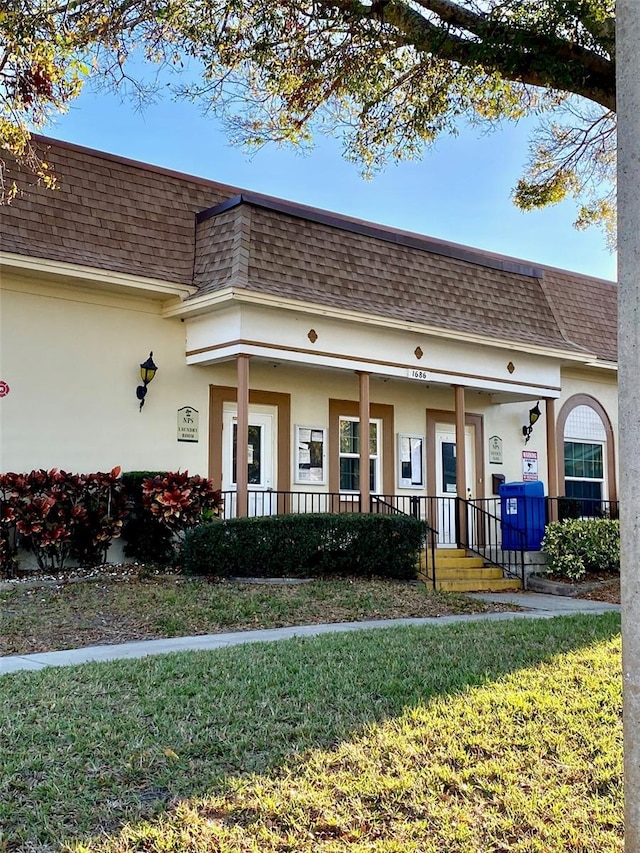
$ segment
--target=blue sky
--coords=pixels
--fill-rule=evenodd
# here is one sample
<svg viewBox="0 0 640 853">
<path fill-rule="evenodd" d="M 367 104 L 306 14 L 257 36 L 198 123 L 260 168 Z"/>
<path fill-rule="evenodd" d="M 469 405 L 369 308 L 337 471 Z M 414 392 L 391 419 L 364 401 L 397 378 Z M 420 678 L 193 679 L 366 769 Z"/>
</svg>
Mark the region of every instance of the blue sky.
<svg viewBox="0 0 640 853">
<path fill-rule="evenodd" d="M 231 146 L 223 129 L 214 118 L 204 116 L 195 104 L 165 100 L 148 106 L 141 112 L 113 93 L 85 90 L 68 112 L 44 131 L 53 137 L 222 182 L 459 243 L 606 278 L 615 279 L 615 257 L 606 248 L 603 235 L 597 228 L 581 233 L 572 227 L 576 207 L 570 201 L 543 211 L 521 213 L 509 199 L 526 158 L 529 124 L 507 125 L 489 133 L 463 128 L 457 137 L 444 137 L 420 161 L 393 165 L 370 180 L 363 180 L 357 166 L 342 159 L 339 139 L 318 138 L 315 150 L 307 155 L 293 149 L 268 146 L 251 156 L 245 150 Z"/>
</svg>

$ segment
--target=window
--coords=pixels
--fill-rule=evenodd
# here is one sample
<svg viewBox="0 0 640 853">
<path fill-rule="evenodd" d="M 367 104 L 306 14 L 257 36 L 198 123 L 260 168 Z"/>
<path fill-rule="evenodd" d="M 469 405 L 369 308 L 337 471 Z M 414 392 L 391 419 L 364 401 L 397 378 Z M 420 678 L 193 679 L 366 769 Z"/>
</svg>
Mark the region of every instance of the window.
<svg viewBox="0 0 640 853">
<path fill-rule="evenodd" d="M 360 488 L 360 424 L 358 418 L 345 416 L 340 416 L 339 421 L 339 487 L 341 492 L 359 492 Z M 381 420 L 371 420 L 369 434 L 370 476 L 370 491 L 377 494 L 380 490 L 380 443 L 382 424 Z"/>
<path fill-rule="evenodd" d="M 567 418 L 564 430 L 564 458 L 565 496 L 581 501 L 580 515 L 588 516 L 599 515 L 601 511 L 605 480 L 606 432 L 598 414 L 587 405 L 579 405 L 571 411 Z"/>
</svg>

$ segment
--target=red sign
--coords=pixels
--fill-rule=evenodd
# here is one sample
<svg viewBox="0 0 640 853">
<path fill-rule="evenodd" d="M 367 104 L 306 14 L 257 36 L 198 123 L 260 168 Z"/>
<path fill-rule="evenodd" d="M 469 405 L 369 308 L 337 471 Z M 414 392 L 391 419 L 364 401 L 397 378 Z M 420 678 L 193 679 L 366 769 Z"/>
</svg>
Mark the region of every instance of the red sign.
<svg viewBox="0 0 640 853">
<path fill-rule="evenodd" d="M 0 398 L 4 397 L 8 395 L 10 391 L 10 388 L 8 384 L 4 381 L 0 381 Z"/>
</svg>

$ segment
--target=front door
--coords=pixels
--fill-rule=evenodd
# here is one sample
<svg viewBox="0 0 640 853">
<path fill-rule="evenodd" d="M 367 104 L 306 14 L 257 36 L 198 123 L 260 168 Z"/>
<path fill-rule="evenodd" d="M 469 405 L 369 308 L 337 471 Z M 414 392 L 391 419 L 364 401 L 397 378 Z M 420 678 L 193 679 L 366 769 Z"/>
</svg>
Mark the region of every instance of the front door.
<svg viewBox="0 0 640 853">
<path fill-rule="evenodd" d="M 275 407 L 258 406 L 249 408 L 248 449 L 248 478 L 249 500 L 248 514 L 252 516 L 273 514 L 277 508 L 272 491 L 275 485 L 274 474 L 275 468 L 276 414 Z M 230 404 L 225 406 L 223 413 L 223 447 L 222 490 L 227 493 L 225 504 L 225 517 L 236 517 L 237 461 L 237 406 Z"/>
<path fill-rule="evenodd" d="M 438 544 L 442 546 L 456 547 L 456 520 L 457 470 L 456 435 L 452 424 L 436 424 L 436 491 L 438 502 L 437 526 L 438 530 Z M 465 426 L 466 470 L 467 496 L 470 497 L 471 488 L 475 483 L 474 426 Z"/>
</svg>

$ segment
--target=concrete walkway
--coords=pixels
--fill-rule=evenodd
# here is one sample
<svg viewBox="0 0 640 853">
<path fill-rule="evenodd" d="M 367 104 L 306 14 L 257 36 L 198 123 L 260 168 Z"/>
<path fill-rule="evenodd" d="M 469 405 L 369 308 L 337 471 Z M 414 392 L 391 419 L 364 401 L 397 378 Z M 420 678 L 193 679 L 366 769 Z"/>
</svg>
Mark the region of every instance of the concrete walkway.
<svg viewBox="0 0 640 853">
<path fill-rule="evenodd" d="M 566 597 L 524 592 L 520 593 L 474 593 L 472 597 L 491 602 L 514 604 L 528 609 L 524 611 L 422 618 L 407 618 L 301 626 L 133 642 L 114 645 L 93 646 L 70 650 L 0 657 L 0 675 L 23 670 L 38 670 L 52 666 L 65 666 L 121 659 L 134 659 L 154 655 L 185 651 L 208 650 L 242 644 L 273 641 L 295 637 L 311 637 L 323 634 L 399 626 L 444 625 L 482 621 L 503 621 L 518 618 L 550 618 L 561 615 L 584 614 L 600 614 L 611 611 L 621 611 L 618 605 Z"/>
</svg>

